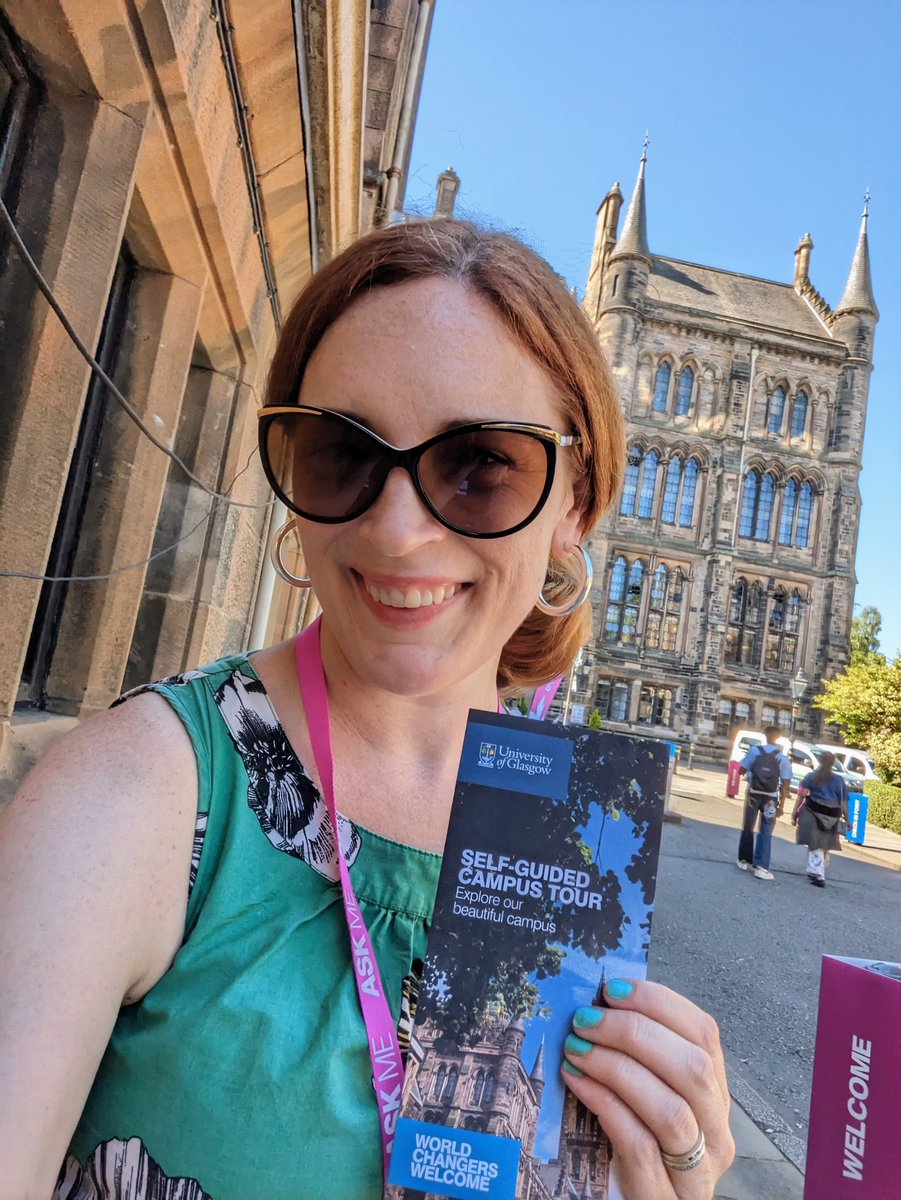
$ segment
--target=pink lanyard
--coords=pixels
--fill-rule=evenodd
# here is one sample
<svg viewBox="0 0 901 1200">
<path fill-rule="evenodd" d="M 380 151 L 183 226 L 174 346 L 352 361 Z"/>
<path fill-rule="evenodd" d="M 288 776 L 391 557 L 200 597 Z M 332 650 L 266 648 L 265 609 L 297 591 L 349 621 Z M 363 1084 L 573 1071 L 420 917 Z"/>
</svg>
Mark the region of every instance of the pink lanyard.
<svg viewBox="0 0 901 1200">
<path fill-rule="evenodd" d="M 358 997 L 366 1029 L 379 1114 L 382 1144 L 383 1176 L 386 1180 L 401 1101 L 404 1069 L 396 1028 L 385 995 L 372 943 L 355 894 L 341 847 L 334 791 L 334 766 L 331 742 L 328 700 L 320 647 L 321 618 L 296 637 L 296 656 L 299 684 L 322 794 L 327 806 L 334 840 Z"/>
</svg>

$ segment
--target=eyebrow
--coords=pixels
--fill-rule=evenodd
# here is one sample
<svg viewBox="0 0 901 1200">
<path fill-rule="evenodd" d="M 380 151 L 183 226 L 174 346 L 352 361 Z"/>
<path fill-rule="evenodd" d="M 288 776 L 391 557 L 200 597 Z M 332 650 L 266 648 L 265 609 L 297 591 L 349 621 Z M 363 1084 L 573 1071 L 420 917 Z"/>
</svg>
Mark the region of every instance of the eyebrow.
<svg viewBox="0 0 901 1200">
<path fill-rule="evenodd" d="M 485 421 L 504 421 L 504 417 L 490 417 L 474 418 L 470 417 L 453 419 L 445 422 L 435 430 L 434 434 L 430 434 L 429 437 L 436 436 L 455 428 L 466 425 L 475 424 Z M 355 411 L 337 407 L 330 410 L 355 421 L 379 437 L 384 438 L 383 434 L 379 433 L 365 417 Z"/>
</svg>

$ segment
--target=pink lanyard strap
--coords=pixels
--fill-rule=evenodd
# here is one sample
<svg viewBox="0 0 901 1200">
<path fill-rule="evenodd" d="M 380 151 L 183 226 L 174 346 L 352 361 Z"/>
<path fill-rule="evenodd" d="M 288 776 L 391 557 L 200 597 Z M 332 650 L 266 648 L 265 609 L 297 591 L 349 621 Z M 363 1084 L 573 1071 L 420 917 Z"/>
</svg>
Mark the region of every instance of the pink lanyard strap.
<svg viewBox="0 0 901 1200">
<path fill-rule="evenodd" d="M 359 1001 L 366 1030 L 380 1120 L 384 1179 L 387 1175 L 402 1095 L 404 1068 L 395 1024 L 386 999 L 373 946 L 354 891 L 341 847 L 334 791 L 334 770 L 327 691 L 320 649 L 321 618 L 296 637 L 296 655 L 299 683 L 322 795 L 328 810 L 335 846 L 344 907 L 351 947 L 351 955 Z"/>
</svg>

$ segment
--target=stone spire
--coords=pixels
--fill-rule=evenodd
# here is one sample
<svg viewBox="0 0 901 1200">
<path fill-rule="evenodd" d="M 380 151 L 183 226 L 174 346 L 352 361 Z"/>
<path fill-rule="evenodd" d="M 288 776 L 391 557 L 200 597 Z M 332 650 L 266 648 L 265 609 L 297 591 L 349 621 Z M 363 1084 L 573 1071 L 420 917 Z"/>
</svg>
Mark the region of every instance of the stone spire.
<svg viewBox="0 0 901 1200">
<path fill-rule="evenodd" d="M 796 288 L 804 281 L 809 279 L 809 269 L 811 253 L 814 246 L 810 233 L 808 231 L 800 241 L 795 251 L 795 265 L 794 284 Z"/>
<path fill-rule="evenodd" d="M 460 178 L 451 166 L 438 176 L 436 201 L 433 215 L 437 217 L 453 218 L 455 204 L 460 185 Z"/>
<path fill-rule="evenodd" d="M 873 293 L 869 257 L 867 229 L 869 210 L 869 190 L 866 195 L 865 203 L 857 245 L 849 274 L 841 300 L 834 311 L 836 315 L 848 312 L 860 311 L 869 313 L 878 318 L 878 310 Z"/>
<path fill-rule="evenodd" d="M 545 1084 L 545 1039 L 543 1035 L 530 1076 L 531 1082 Z"/>
<path fill-rule="evenodd" d="M 621 233 L 611 256 L 611 260 L 624 255 L 642 257 L 650 262 L 651 256 L 648 243 L 645 197 L 645 175 L 648 139 L 646 135 L 644 142 L 637 180 Z"/>
</svg>

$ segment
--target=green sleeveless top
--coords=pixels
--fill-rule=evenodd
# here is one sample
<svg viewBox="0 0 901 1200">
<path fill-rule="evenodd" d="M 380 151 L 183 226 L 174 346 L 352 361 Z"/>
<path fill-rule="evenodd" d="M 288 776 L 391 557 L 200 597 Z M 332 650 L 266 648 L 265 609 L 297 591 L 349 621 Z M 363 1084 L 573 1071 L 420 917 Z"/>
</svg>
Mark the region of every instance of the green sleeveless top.
<svg viewBox="0 0 901 1200">
<path fill-rule="evenodd" d="M 153 690 L 166 698 L 186 726 L 196 751 L 199 779 L 199 801 L 184 940 L 169 970 L 140 1002 L 122 1009 L 59 1178 L 53 1200 L 314 1200 L 343 1197 L 365 1200 L 382 1196 L 380 1133 L 365 1029 L 355 988 L 334 843 L 326 807 L 289 743 L 246 653 L 129 693 Z M 340 842 L 406 1048 L 439 872 L 440 857 L 380 837 L 340 817 Z"/>
</svg>

